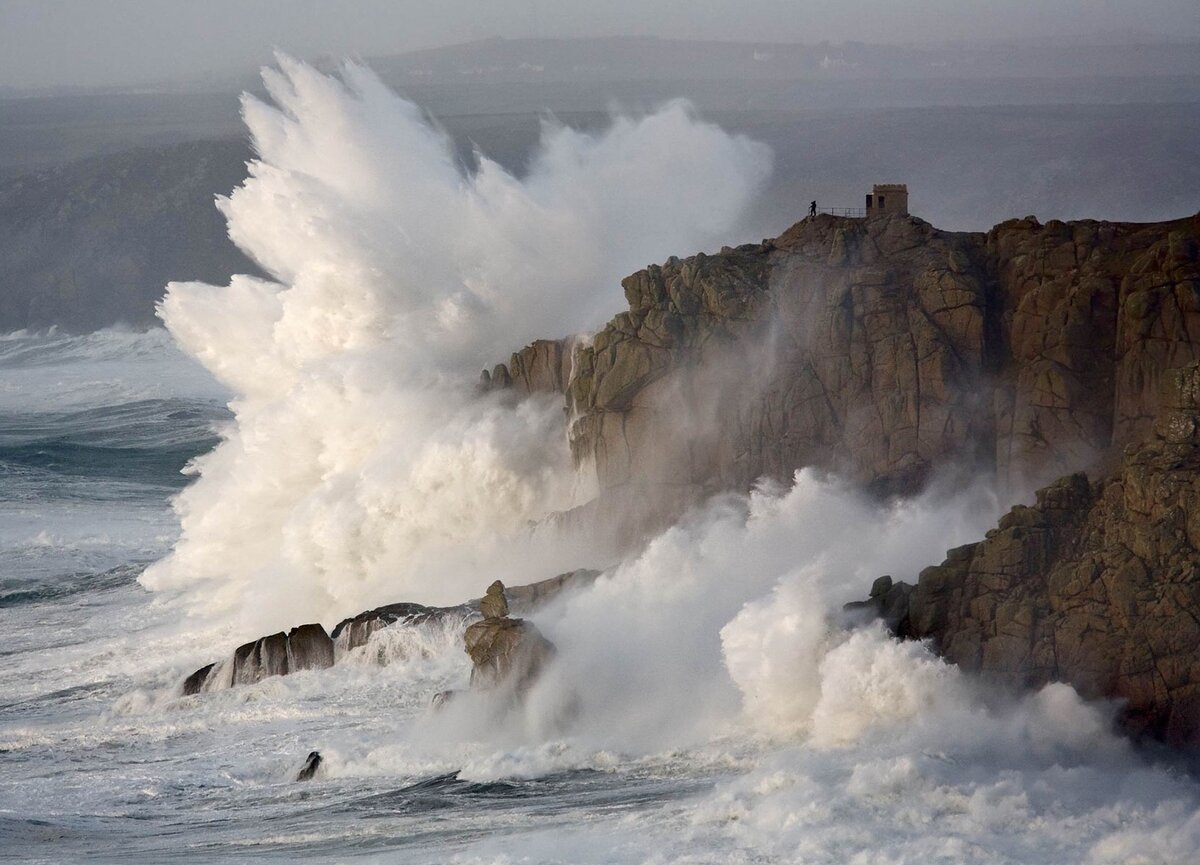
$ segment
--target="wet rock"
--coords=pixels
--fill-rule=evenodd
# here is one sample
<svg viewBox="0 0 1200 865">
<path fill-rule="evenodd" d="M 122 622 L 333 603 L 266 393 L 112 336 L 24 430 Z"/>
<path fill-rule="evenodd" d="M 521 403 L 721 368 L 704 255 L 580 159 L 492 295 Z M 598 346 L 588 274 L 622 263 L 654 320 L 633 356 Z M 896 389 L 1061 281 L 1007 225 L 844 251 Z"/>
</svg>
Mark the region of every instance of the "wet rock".
<svg viewBox="0 0 1200 865">
<path fill-rule="evenodd" d="M 200 693 L 203 689 L 208 678 L 216 666 L 213 662 L 194 672 L 185 679 L 182 688 L 183 695 L 194 695 Z"/>
<path fill-rule="evenodd" d="M 286 675 L 302 670 L 328 668 L 334 664 L 334 649 L 333 642 L 320 624 L 308 624 L 294 628 L 287 634 L 279 632 L 239 646 L 227 662 L 206 665 L 186 678 L 182 687 L 183 694 L 188 695 L 239 685 L 255 683 L 271 676 Z"/>
<path fill-rule="evenodd" d="M 251 684 L 272 676 L 285 675 L 289 672 L 287 634 L 279 632 L 239 646 L 235 651 L 232 676 L 234 685 Z"/>
<path fill-rule="evenodd" d="M 333 640 L 320 624 L 313 623 L 300 626 L 291 630 L 288 635 L 288 667 L 290 672 L 311 669 L 325 669 L 333 666 L 335 657 Z"/>
<path fill-rule="evenodd" d="M 906 636 L 929 640 L 943 656 L 966 669 L 1015 686 L 1036 687 L 1052 681 L 1068 681 L 1087 698 L 1114 698 L 1123 704 L 1122 722 L 1127 731 L 1182 747 L 1200 748 L 1200 520 L 1200 445 L 1187 430 L 1200 421 L 1200 364 L 1163 374 L 1162 408 L 1148 440 L 1127 450 L 1118 471 L 1094 485 L 1082 474 L 1069 475 L 1038 492 L 1036 505 L 1014 507 L 980 543 L 952 551 L 943 564 L 923 570 L 911 595 L 908 626 L 897 629 Z"/>
<path fill-rule="evenodd" d="M 471 624 L 464 634 L 465 649 L 473 663 L 470 682 L 472 689 L 491 691 L 503 691 L 519 697 L 527 692 L 556 652 L 553 644 L 543 636 L 531 622 L 521 619 L 491 617 Z"/>
<path fill-rule="evenodd" d="M 295 780 L 298 782 L 311 780 L 319 769 L 323 761 L 321 754 L 317 751 L 313 751 L 309 753 L 303 766 L 298 773 Z"/>
<path fill-rule="evenodd" d="M 355 616 L 343 620 L 333 629 L 332 638 L 347 650 L 365 645 L 376 631 L 397 623 L 414 625 L 441 618 L 449 613 L 462 614 L 464 608 L 444 608 L 430 607 L 414 603 L 395 603 L 359 613 Z"/>
<path fill-rule="evenodd" d="M 488 588 L 480 604 L 480 612 L 485 619 L 507 617 L 509 613 L 509 608 L 503 583 L 499 580 L 495 580 Z"/>
</svg>

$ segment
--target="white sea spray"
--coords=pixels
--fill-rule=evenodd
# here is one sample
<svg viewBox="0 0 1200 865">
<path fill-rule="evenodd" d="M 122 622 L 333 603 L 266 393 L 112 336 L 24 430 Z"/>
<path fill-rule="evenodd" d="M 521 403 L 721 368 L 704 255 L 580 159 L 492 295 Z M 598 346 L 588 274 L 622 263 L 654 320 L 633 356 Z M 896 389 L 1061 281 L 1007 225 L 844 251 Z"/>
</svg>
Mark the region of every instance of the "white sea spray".
<svg viewBox="0 0 1200 865">
<path fill-rule="evenodd" d="M 145 586 L 184 593 L 193 613 L 237 618 L 240 633 L 342 615 L 402 597 L 438 602 L 461 601 L 498 576 L 518 583 L 576 566 L 581 550 L 527 536 L 528 522 L 576 503 L 577 482 L 567 454 L 561 408 L 551 400 L 529 400 L 514 408 L 473 391 L 478 371 L 534 338 L 592 329 L 619 306 L 621 277 L 670 251 L 701 250 L 729 233 L 770 168 L 769 150 L 698 119 L 688 104 L 675 101 L 642 118 L 615 117 L 601 134 L 582 133 L 547 120 L 527 173 L 518 179 L 481 154 L 477 171 L 462 170 L 447 139 L 419 108 L 388 90 L 365 68 L 347 64 L 336 79 L 284 56 L 264 77 L 271 103 L 246 96 L 243 111 L 257 154 L 245 183 L 220 203 L 234 241 L 272 276 L 271 280 L 236 276 L 227 287 L 172 283 L 159 311 L 177 341 L 233 391 L 234 422 L 218 449 L 195 461 L 196 480 L 176 501 L 183 536 L 172 554 L 145 573 Z"/>
</svg>

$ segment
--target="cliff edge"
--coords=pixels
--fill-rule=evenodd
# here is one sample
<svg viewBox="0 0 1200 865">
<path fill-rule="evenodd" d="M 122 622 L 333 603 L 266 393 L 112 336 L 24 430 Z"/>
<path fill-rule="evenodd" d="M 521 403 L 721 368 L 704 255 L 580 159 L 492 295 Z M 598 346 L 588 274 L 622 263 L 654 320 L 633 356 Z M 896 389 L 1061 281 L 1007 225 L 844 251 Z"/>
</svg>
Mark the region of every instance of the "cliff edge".
<svg viewBox="0 0 1200 865">
<path fill-rule="evenodd" d="M 564 393 L 576 461 L 594 465 L 602 494 L 623 493 L 654 501 L 664 514 L 717 490 L 744 489 L 763 476 L 786 480 L 801 465 L 831 469 L 883 494 L 915 492 L 936 469 L 991 472 L 1002 490 L 1025 491 L 1070 472 L 1111 464 L 1125 445 L 1145 437 L 1159 409 L 1159 386 L 1165 372 L 1200 358 L 1200 215 L 1170 222 L 1147 224 L 1010 220 L 985 233 L 946 233 L 910 215 L 856 220 L 822 215 L 802 221 L 774 240 L 648 267 L 622 281 L 629 306 L 592 337 L 536 341 L 484 376 L 487 386 Z"/>
</svg>

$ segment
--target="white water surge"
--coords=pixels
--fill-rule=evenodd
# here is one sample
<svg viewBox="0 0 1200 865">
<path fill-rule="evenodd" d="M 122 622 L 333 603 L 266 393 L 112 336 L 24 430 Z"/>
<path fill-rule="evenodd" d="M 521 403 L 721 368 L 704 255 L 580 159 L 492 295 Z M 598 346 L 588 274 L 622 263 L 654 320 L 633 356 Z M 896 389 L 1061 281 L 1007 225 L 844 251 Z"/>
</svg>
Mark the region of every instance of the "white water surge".
<svg viewBox="0 0 1200 865">
<path fill-rule="evenodd" d="M 529 521 L 574 504 L 581 490 L 567 461 L 561 406 L 529 400 L 513 411 L 471 393 L 478 372 L 536 337 L 561 336 L 595 327 L 621 306 L 620 278 L 671 250 L 703 249 L 727 238 L 770 169 L 767 148 L 699 120 L 685 103 L 672 103 L 641 119 L 615 118 L 603 134 L 583 134 L 547 120 L 527 174 L 518 179 L 482 155 L 473 173 L 456 164 L 452 145 L 418 108 L 389 91 L 366 69 L 348 64 L 339 81 L 283 56 L 264 77 L 273 106 L 246 96 L 243 111 L 257 154 L 245 183 L 221 204 L 232 238 L 276 280 L 236 277 L 228 287 L 173 283 L 160 313 L 175 339 L 233 390 L 235 423 L 218 449 L 197 462 L 198 479 L 177 502 L 184 536 L 172 555 L 145 573 L 147 587 L 185 591 L 195 612 L 240 615 L 241 633 L 336 617 L 403 596 L 452 603 L 477 592 L 479 562 L 506 579 L 573 567 L 579 553 L 517 538 Z"/>
<path fill-rule="evenodd" d="M 726 241 L 770 164 L 763 148 L 706 124 L 680 103 L 590 136 L 549 123 L 527 173 L 516 178 L 481 156 L 479 171 L 465 171 L 423 113 L 353 65 L 337 80 L 284 58 L 267 79 L 273 105 L 246 100 L 246 117 L 259 155 L 245 184 L 222 203 L 233 236 L 274 278 L 171 286 L 161 312 L 172 335 L 233 394 L 228 421 L 214 404 L 221 390 L 165 351 L 160 334 L 54 340 L 17 335 L 0 352 L 0 393 L 11 407 L 2 467 L 21 483 L 0 489 L 0 505 L 17 530 L 0 532 L 0 554 L 25 576 L 0 584 L 6 637 L 0 691 L 0 860 L 129 862 L 286 860 L 442 863 L 1058 863 L 1180 865 L 1200 860 L 1200 785 L 1177 769 L 1153 764 L 1110 731 L 1111 706 L 1087 704 L 1063 684 L 1024 696 L 986 692 L 917 643 L 897 643 L 876 626 L 847 631 L 839 611 L 883 572 L 904 579 L 992 525 L 1001 506 L 983 484 L 883 506 L 808 470 L 787 485 L 713 500 L 583 590 L 537 613 L 537 624 L 558 646 L 558 657 L 521 708 L 505 713 L 466 697 L 433 714 L 431 695 L 467 683 L 459 626 L 385 629 L 333 667 L 183 698 L 180 678 L 248 637 L 393 601 L 460 602 L 498 577 L 516 583 L 595 563 L 584 539 L 528 530 L 527 522 L 589 495 L 567 462 L 561 404 L 531 400 L 515 405 L 473 391 L 476 371 L 532 338 L 587 330 L 621 307 L 618 279 L 645 263 Z M 90 571 L 58 565 L 85 531 L 45 537 L 45 561 L 30 562 L 39 496 L 82 524 L 122 502 L 132 527 Z M 180 441 L 207 448 L 197 417 L 218 422 L 221 443 L 194 463 L 195 479 L 174 502 L 183 532 L 172 553 L 132 578 L 168 541 L 166 500 Z M 99 354 L 120 341 L 166 374 L 155 388 L 82 386 Z M 111 468 L 95 477 L 94 438 L 128 413 L 125 446 L 102 451 Z M 71 394 L 72 414 L 56 415 L 40 396 L 53 378 Z M 326 760 L 314 781 L 293 782 L 305 754 L 317 748 Z"/>
</svg>

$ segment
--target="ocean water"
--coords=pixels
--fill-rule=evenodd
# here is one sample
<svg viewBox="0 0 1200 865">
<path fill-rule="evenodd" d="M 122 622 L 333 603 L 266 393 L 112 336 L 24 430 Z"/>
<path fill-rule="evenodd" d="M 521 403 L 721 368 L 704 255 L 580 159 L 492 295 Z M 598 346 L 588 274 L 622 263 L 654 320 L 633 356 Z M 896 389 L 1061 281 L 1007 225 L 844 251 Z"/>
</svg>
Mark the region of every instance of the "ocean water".
<svg viewBox="0 0 1200 865">
<path fill-rule="evenodd" d="M 617 597 L 641 597 L 665 564 L 680 579 L 679 554 L 725 567 L 715 545 L 771 569 L 753 555 L 804 510 L 786 513 L 803 483 L 764 511 L 722 513 L 670 534 L 587 596 L 546 612 L 538 621 L 563 649 L 565 669 L 547 687 L 580 690 L 584 716 L 559 725 L 538 721 L 539 706 L 517 721 L 480 706 L 472 717 L 444 717 L 428 707 L 432 693 L 463 686 L 469 673 L 459 625 L 388 629 L 332 667 L 195 697 L 180 696 L 179 681 L 190 669 L 230 649 L 229 633 L 137 582 L 143 568 L 168 550 L 178 535 L 169 499 L 188 480 L 179 472 L 228 422 L 227 393 L 159 331 L 82 336 L 15 334 L 0 340 L 3 427 L 0 432 L 3 661 L 0 665 L 0 859 L 23 862 L 314 861 L 531 863 L 802 862 L 1189 863 L 1200 850 L 1200 785 L 1180 769 L 1135 753 L 1105 729 L 1104 709 L 1085 705 L 1064 686 L 1005 703 L 977 693 L 915 645 L 906 649 L 869 630 L 815 650 L 796 621 L 771 637 L 788 603 L 786 585 L 702 623 L 718 661 L 654 659 L 650 621 L 622 609 Z M 814 664 L 819 695 L 813 705 L 792 705 L 768 689 L 781 686 L 795 699 L 806 683 L 762 669 L 780 658 L 799 669 Z M 627 693 L 615 706 L 603 669 L 630 679 L 644 706 Z M 315 780 L 299 784 L 293 777 L 314 748 L 326 761 Z M 629 641 L 649 674 L 639 682 L 613 641 Z M 603 608 L 620 632 L 588 633 Z M 675 599 L 683 615 L 704 621 L 701 605 Z M 832 492 L 812 493 L 822 509 L 839 506 Z M 724 677 L 716 696 L 691 698 Z M 686 643 L 686 631 L 661 629 Z"/>
<path fill-rule="evenodd" d="M 707 248 L 728 238 L 771 169 L 768 149 L 706 122 L 678 101 L 587 135 L 548 121 L 528 172 L 517 178 L 484 158 L 469 176 L 424 113 L 354 65 L 331 77 L 284 57 L 264 75 L 269 101 L 247 98 L 242 109 L 257 155 L 245 182 L 219 203 L 232 237 L 271 277 L 168 285 L 159 310 L 165 330 L 74 335 L 16 333 L 0 339 L 0 859 L 19 862 L 784 863 L 1054 863 L 1178 865 L 1200 861 L 1200 784 L 1166 756 L 1138 752 L 1112 731 L 1113 705 L 1086 702 L 1062 683 L 1023 695 L 983 688 L 915 643 L 896 643 L 877 626 L 849 627 L 840 612 L 883 572 L 910 579 L 947 549 L 978 538 L 1007 506 L 980 482 L 883 505 L 808 470 L 740 496 L 719 496 L 624 558 L 596 542 L 587 526 L 546 518 L 594 496 L 597 479 L 571 463 L 561 399 L 509 400 L 475 391 L 478 371 L 535 336 L 591 332 L 620 306 L 619 279 L 651 260 Z M 524 584 L 582 567 L 604 569 L 601 578 L 533 616 L 558 654 L 519 706 L 468 694 L 435 712 L 431 697 L 469 682 L 461 622 L 384 629 L 331 667 L 185 698 L 182 678 L 251 638 L 401 600 L 444 605 L 479 596 L 493 579 Z M 325 758 L 312 781 L 294 780 L 311 750 Z M 699 410 L 679 420 L 693 434 L 712 421 Z"/>
</svg>

